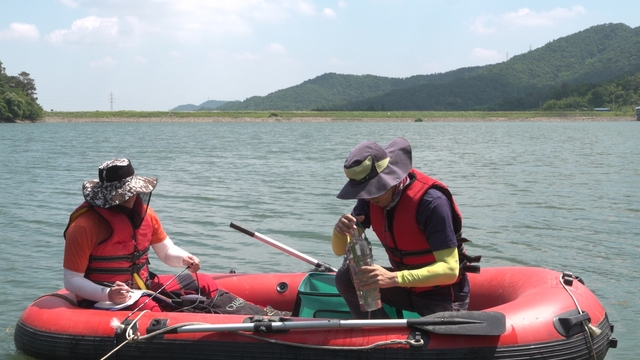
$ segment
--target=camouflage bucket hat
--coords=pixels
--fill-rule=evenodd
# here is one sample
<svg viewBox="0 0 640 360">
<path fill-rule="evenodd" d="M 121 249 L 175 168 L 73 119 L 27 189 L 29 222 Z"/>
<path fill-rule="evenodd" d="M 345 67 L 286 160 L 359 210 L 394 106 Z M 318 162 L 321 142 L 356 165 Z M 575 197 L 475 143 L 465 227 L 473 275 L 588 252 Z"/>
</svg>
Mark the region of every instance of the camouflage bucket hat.
<svg viewBox="0 0 640 360">
<path fill-rule="evenodd" d="M 157 184 L 157 178 L 153 178 L 136 176 L 134 169 L 129 159 L 121 158 L 108 161 L 99 166 L 98 172 L 99 179 L 87 181 L 83 184 L 83 193 L 85 200 L 95 207 L 106 208 L 117 205 L 127 200 L 136 194 L 143 193 L 149 193 L 153 191 Z"/>
</svg>

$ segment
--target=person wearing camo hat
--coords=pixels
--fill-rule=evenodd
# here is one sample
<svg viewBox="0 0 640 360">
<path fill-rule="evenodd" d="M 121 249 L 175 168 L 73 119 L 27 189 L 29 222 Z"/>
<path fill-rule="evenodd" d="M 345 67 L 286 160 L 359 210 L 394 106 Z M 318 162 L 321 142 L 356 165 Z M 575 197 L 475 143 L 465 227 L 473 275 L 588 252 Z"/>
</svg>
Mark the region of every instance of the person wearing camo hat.
<svg viewBox="0 0 640 360">
<path fill-rule="evenodd" d="M 413 168 L 411 146 L 406 139 L 398 137 L 394 139 L 384 148 L 375 142 L 367 141 L 358 144 L 348 155 L 343 167 L 348 180 L 337 195 L 338 199 L 357 199 L 351 213 L 342 215 L 334 226 L 332 237 L 332 248 L 335 254 L 340 256 L 345 254 L 349 235 L 371 227 L 384 247 L 392 267 L 383 267 L 379 265 L 363 266 L 353 280 L 346 261 L 336 274 L 336 287 L 346 302 L 354 318 L 389 318 L 383 307 L 369 313 L 361 310 L 354 283 L 362 290 L 379 287 L 382 302 L 398 309 L 414 312 L 424 316 L 443 311 L 467 310 L 470 290 L 466 272 L 477 269 L 468 265 L 481 259 L 466 255 L 463 243 L 468 240 L 461 237 L 462 227 L 462 218 L 451 193 L 443 183 Z"/>
<path fill-rule="evenodd" d="M 92 307 L 99 302 L 106 302 L 117 305 L 127 303 L 130 299 L 131 289 L 141 289 L 151 293 L 161 290 L 160 296 L 154 296 L 151 302 L 144 296 L 124 308 L 155 311 L 173 311 L 184 307 L 183 296 L 197 295 L 198 303 L 188 302 L 192 310 L 204 312 L 286 316 L 290 313 L 252 304 L 218 287 L 211 277 L 199 273 L 200 259 L 177 246 L 166 234 L 156 213 L 149 205 L 151 195 L 158 182 L 156 178 L 137 176 L 129 159 L 121 158 L 105 162 L 98 167 L 98 179 L 83 182 L 82 189 L 85 201 L 72 213 L 64 233 L 65 243 L 63 263 L 65 288 L 76 296 L 80 307 Z M 148 253 L 151 248 L 162 262 L 173 267 L 185 267 L 190 271 L 181 274 L 176 278 L 172 275 L 156 275 L 149 271 Z"/>
</svg>

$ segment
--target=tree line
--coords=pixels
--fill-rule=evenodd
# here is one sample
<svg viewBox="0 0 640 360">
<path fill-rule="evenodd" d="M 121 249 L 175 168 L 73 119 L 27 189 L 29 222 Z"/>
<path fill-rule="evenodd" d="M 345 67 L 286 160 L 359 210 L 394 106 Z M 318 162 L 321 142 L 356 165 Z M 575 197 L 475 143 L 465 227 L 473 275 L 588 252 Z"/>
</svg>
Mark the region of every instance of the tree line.
<svg viewBox="0 0 640 360">
<path fill-rule="evenodd" d="M 14 76 L 6 74 L 6 69 L 0 60 L 0 121 L 37 120 L 43 116 L 44 111 L 38 103 L 37 92 L 35 82 L 27 72 L 23 71 Z"/>
</svg>

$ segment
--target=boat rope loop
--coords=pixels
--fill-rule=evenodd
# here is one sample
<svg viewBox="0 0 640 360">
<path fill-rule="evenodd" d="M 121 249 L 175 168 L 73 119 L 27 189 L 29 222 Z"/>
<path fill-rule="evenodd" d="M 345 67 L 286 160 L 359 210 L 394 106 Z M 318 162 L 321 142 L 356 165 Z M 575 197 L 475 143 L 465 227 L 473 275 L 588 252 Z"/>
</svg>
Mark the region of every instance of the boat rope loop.
<svg viewBox="0 0 640 360">
<path fill-rule="evenodd" d="M 582 323 L 588 336 L 586 337 L 589 343 L 590 349 L 592 353 L 594 360 L 598 360 L 594 345 L 592 339 L 600 334 L 602 330 L 601 330 L 589 322 L 589 320 L 584 320 Z M 580 307 L 576 299 L 569 289 L 565 284 L 566 278 L 571 286 L 573 280 L 575 277 L 569 272 L 563 272 L 560 277 L 560 283 L 567 292 L 571 297 L 580 315 L 584 313 L 583 312 Z"/>
<path fill-rule="evenodd" d="M 126 340 L 119 345 L 106 355 L 100 359 L 105 360 L 114 353 L 128 343 L 136 342 L 141 338 L 139 333 L 133 330 L 137 328 L 136 325 L 139 320 L 148 310 L 144 310 L 130 323 L 126 326 L 120 323 L 116 318 L 112 319 L 111 326 L 116 330 L 116 334 L 120 333 L 124 331 L 125 338 Z"/>
</svg>

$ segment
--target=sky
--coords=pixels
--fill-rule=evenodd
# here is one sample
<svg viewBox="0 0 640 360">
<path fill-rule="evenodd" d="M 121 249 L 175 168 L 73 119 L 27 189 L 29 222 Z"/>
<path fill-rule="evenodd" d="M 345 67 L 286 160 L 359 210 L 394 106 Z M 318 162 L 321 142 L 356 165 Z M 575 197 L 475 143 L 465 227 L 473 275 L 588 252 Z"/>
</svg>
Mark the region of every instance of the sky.
<svg viewBox="0 0 640 360">
<path fill-rule="evenodd" d="M 562 0 L 494 0 L 345 0 L 335 1 L 307 0 L 0 0 L 0 59 L 8 75 L 16 75 L 25 70 L 36 83 L 38 102 L 47 111 L 107 111 L 111 110 L 166 111 L 183 104 L 200 104 L 208 100 L 232 101 L 261 96 L 296 85 L 326 73 L 381 76 L 399 78 L 444 72 L 465 67 L 493 64 L 596 25 L 620 22 L 634 28 L 640 26 L 640 1 Z"/>
</svg>

